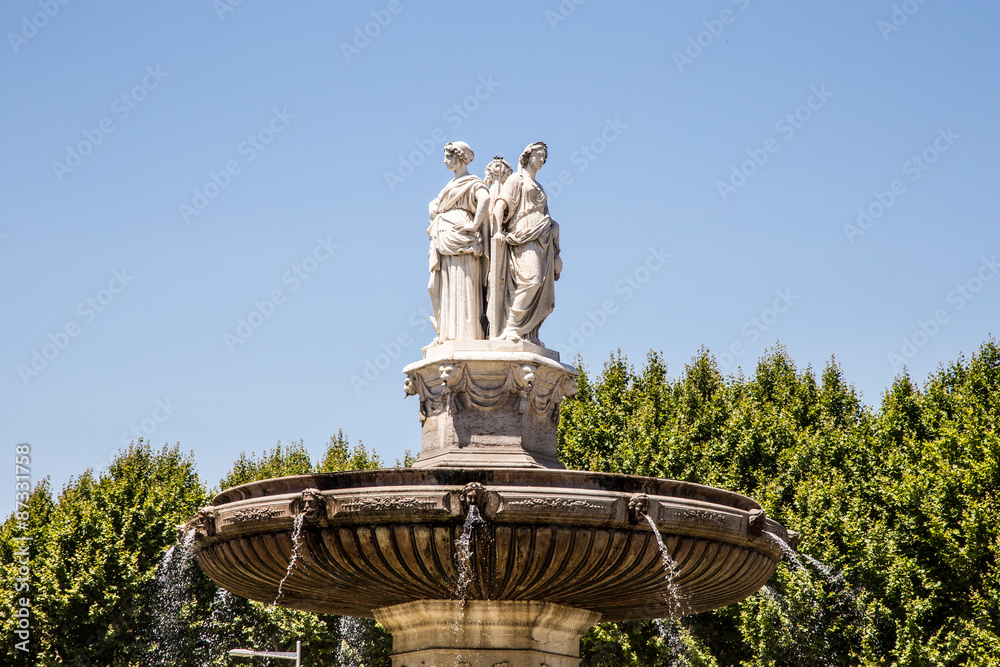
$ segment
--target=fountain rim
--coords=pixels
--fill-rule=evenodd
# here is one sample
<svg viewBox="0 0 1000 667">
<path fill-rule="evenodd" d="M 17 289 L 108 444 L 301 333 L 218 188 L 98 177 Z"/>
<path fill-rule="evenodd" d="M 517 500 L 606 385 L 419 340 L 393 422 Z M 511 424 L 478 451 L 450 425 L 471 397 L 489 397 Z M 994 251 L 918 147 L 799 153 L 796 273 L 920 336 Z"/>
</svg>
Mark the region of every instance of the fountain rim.
<svg viewBox="0 0 1000 667">
<path fill-rule="evenodd" d="M 650 596 L 658 596 L 660 573 L 648 569 L 661 555 L 648 556 L 649 535 L 672 536 L 685 559 L 715 554 L 702 564 L 692 560 L 693 585 L 705 587 L 704 599 L 690 602 L 691 610 L 703 611 L 736 601 L 752 593 L 720 576 L 720 567 L 733 566 L 762 585 L 783 556 L 776 543 L 763 537 L 765 531 L 785 537 L 785 528 L 765 515 L 754 500 L 740 494 L 689 482 L 611 473 L 523 468 L 438 468 L 368 470 L 298 475 L 261 480 L 228 489 L 180 529 L 196 529 L 193 551 L 209 577 L 234 593 L 263 601 L 273 599 L 274 591 L 263 583 L 273 573 L 275 584 L 286 571 L 270 556 L 261 555 L 289 551 L 296 541 L 287 534 L 300 519 L 322 566 L 309 565 L 311 578 L 355 587 L 359 576 L 388 604 L 441 597 L 441 590 L 430 590 L 422 572 L 435 572 L 433 582 L 450 581 L 451 550 L 440 551 L 436 536 L 454 531 L 477 507 L 491 527 L 505 531 L 506 549 L 490 567 L 505 567 L 519 583 L 513 588 L 496 593 L 496 599 L 535 599 L 535 579 L 557 577 L 548 562 L 570 558 L 575 572 L 589 561 L 571 555 L 597 548 L 597 566 L 619 578 L 641 575 L 624 607 L 618 588 L 597 587 L 587 577 L 558 579 L 559 596 L 537 599 L 591 609 L 618 620 L 651 617 Z M 369 613 L 371 609 L 337 598 L 326 587 L 315 603 L 283 605 L 326 613 Z M 518 544 L 534 544 L 537 538 L 544 547 L 541 561 L 517 564 Z M 415 550 L 429 549 L 416 574 L 405 563 Z M 479 555 L 491 558 L 489 545 Z M 572 543 L 571 551 L 557 550 Z"/>
<path fill-rule="evenodd" d="M 325 491 L 343 490 L 372 487 L 432 486 L 449 487 L 475 482 L 486 485 L 546 488 L 554 487 L 609 491 L 632 494 L 645 494 L 695 500 L 705 500 L 745 511 L 762 509 L 760 504 L 743 494 L 693 482 L 664 478 L 590 471 L 541 468 L 479 468 L 440 467 L 436 468 L 388 468 L 301 474 L 264 479 L 227 488 L 214 496 L 210 506 L 217 507 L 241 501 L 300 492 L 309 488 Z"/>
</svg>

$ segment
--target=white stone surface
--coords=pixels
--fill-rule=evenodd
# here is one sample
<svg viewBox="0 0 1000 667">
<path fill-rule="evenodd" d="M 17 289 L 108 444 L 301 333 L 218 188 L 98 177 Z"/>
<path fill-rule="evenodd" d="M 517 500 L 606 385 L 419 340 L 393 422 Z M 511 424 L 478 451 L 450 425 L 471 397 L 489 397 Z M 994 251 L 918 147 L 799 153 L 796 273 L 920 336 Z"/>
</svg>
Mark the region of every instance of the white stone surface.
<svg viewBox="0 0 1000 667">
<path fill-rule="evenodd" d="M 432 345 L 423 349 L 425 361 L 431 361 L 445 359 L 462 359 L 495 358 L 497 353 L 507 353 L 511 359 L 517 359 L 520 353 L 541 356 L 559 363 L 560 357 L 558 352 L 524 340 L 517 342 L 501 339 L 482 340 L 447 341 L 438 345 Z M 425 362 L 417 362 L 404 368 L 404 374 L 409 368 L 418 366 Z M 559 364 L 571 371 L 576 372 L 572 367 Z"/>
<path fill-rule="evenodd" d="M 429 259 L 430 280 L 428 286 L 434 314 L 432 319 L 437 335 L 434 342 L 461 339 L 483 339 L 484 290 L 487 283 L 490 196 L 486 185 L 477 177 L 469 173 L 467 166 L 474 157 L 472 149 L 465 142 L 453 142 L 445 145 L 445 165 L 455 176 L 429 205 L 430 224 L 427 231 L 430 240 Z"/>
<path fill-rule="evenodd" d="M 524 341 L 543 347 L 538 335 L 541 325 L 554 308 L 554 283 L 560 276 L 559 226 L 549 215 L 546 193 L 535 177 L 547 158 L 547 148 L 542 141 L 529 145 L 520 156 L 517 174 L 501 156 L 496 156 L 485 170 L 485 182 L 469 173 L 467 165 L 475 157 L 472 149 L 464 142 L 457 141 L 446 144 L 444 163 L 455 176 L 429 205 L 430 224 L 427 231 L 430 241 L 428 290 L 431 298 L 436 336 L 429 347 L 455 340 L 503 339 L 514 342 Z"/>
<path fill-rule="evenodd" d="M 541 325 L 554 308 L 554 282 L 559 278 L 562 268 L 559 247 L 559 226 L 549 215 L 546 193 L 535 177 L 547 158 L 547 149 L 544 143 L 537 142 L 528 146 L 520 156 L 518 172 L 507 179 L 492 203 L 492 226 L 496 243 L 492 252 L 491 285 L 489 314 L 491 338 L 501 338 L 518 341 L 523 339 L 540 345 L 539 332 Z"/>
<path fill-rule="evenodd" d="M 485 340 L 481 341 L 452 341 L 428 348 L 425 359 L 407 366 L 404 388 L 407 394 L 417 396 L 420 402 L 421 453 L 414 467 L 525 467 L 564 468 L 557 458 L 557 427 L 561 400 L 576 393 L 576 369 L 558 362 L 558 353 L 524 342 Z"/>
</svg>

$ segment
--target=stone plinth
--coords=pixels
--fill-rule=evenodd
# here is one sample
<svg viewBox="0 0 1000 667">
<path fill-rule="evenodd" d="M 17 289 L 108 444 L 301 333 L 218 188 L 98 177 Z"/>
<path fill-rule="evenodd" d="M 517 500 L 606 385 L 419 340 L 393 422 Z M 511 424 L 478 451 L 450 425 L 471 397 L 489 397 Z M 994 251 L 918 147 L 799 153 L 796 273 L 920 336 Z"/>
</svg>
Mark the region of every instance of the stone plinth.
<svg viewBox="0 0 1000 667">
<path fill-rule="evenodd" d="M 392 667 L 418 667 L 422 665 L 456 665 L 464 667 L 540 667 L 578 667 L 580 663 L 579 640 L 602 617 L 599 613 L 552 603 L 529 601 L 484 601 L 422 600 L 373 610 L 374 616 L 393 636 Z"/>
<path fill-rule="evenodd" d="M 425 358 L 404 368 L 406 394 L 418 396 L 420 403 L 419 413 L 422 426 L 421 453 L 414 467 L 535 467 L 563 469 L 556 452 L 558 415 L 561 398 L 575 394 L 576 369 L 559 362 L 559 353 L 530 343 L 512 343 L 498 340 L 451 341 L 425 349 Z"/>
</svg>

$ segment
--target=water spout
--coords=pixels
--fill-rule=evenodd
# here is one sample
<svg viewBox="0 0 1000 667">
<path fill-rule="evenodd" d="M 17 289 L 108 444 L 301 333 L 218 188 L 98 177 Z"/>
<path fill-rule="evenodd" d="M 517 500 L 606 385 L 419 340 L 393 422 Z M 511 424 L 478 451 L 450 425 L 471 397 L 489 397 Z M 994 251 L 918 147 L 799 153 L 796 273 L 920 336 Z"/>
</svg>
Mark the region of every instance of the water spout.
<svg viewBox="0 0 1000 667">
<path fill-rule="evenodd" d="M 318 521 L 325 517 L 326 511 L 326 500 L 322 493 L 316 488 L 308 488 L 303 490 L 298 501 L 299 513 L 305 516 L 305 519 L 311 521 Z"/>
<path fill-rule="evenodd" d="M 649 500 L 646 494 L 641 493 L 633 496 L 629 499 L 628 506 L 628 516 L 631 523 L 638 523 L 648 518 Z"/>
<path fill-rule="evenodd" d="M 788 561 L 792 570 L 801 570 L 803 566 L 798 554 L 790 545 L 777 535 L 771 532 L 764 532 L 763 535 L 765 539 L 770 541 L 777 545 L 781 550 L 784 558 Z"/>
<path fill-rule="evenodd" d="M 461 492 L 461 499 L 463 511 L 467 513 L 471 511 L 472 508 L 476 508 L 481 514 L 484 511 L 487 503 L 487 492 L 484 486 L 477 482 L 473 482 L 466 485 Z"/>
<path fill-rule="evenodd" d="M 767 520 L 766 512 L 762 509 L 753 509 L 749 510 L 747 533 L 751 539 L 761 537 L 764 532 Z"/>
</svg>

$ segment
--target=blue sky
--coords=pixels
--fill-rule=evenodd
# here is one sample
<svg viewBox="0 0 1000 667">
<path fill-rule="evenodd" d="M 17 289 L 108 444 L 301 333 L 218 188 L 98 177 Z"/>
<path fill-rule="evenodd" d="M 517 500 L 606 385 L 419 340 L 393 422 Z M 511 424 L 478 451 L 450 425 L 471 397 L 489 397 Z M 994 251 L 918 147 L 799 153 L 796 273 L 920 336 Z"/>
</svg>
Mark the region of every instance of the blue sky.
<svg viewBox="0 0 1000 667">
<path fill-rule="evenodd" d="M 464 139 L 478 153 L 469 169 L 478 175 L 496 152 L 512 161 L 533 140 L 549 144 L 549 162 L 539 174 L 560 227 L 564 270 L 541 338 L 570 361 L 577 352 L 595 371 L 618 347 L 639 365 L 650 348 L 662 352 L 674 376 L 706 345 L 728 373 L 751 372 L 764 351 L 780 340 L 800 366 L 821 369 L 832 355 L 873 406 L 904 364 L 917 380 L 996 334 L 1000 299 L 996 117 L 1000 4 L 927 0 L 805 3 L 788 1 L 419 3 L 406 0 L 344 3 L 297 2 L 99 3 L 10 0 L 0 11 L 3 104 L 0 226 L 1 442 L 32 444 L 32 479 L 50 475 L 57 489 L 88 467 L 101 468 L 135 432 L 194 451 L 202 476 L 214 484 L 240 454 L 299 439 L 316 455 L 339 428 L 391 461 L 420 446 L 416 402 L 403 399 L 401 371 L 432 338 L 426 289 L 426 206 L 450 177 L 440 160 L 443 142 Z M 12 491 L 0 499 L 5 514 L 13 508 Z"/>
</svg>

